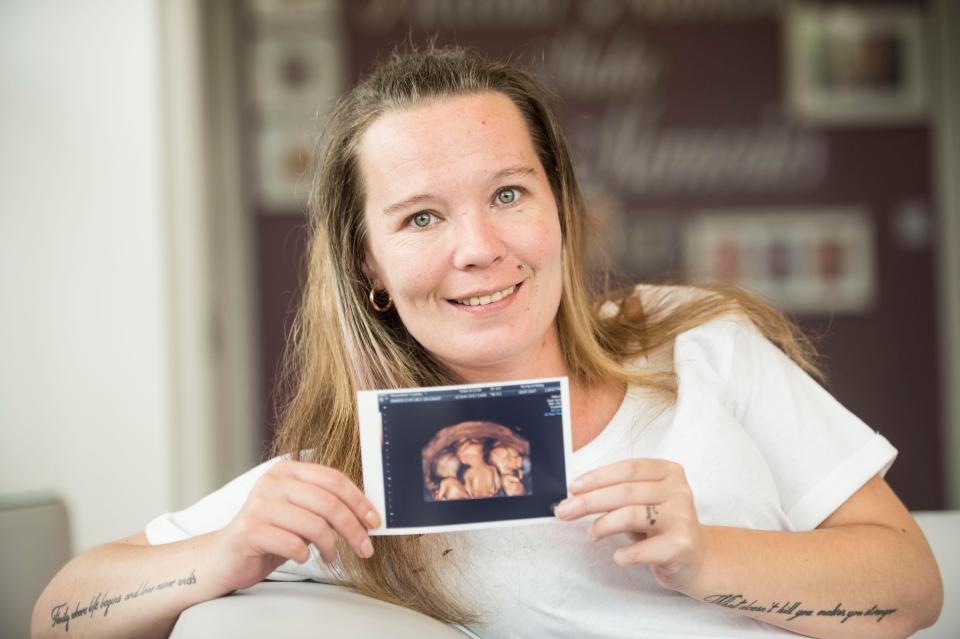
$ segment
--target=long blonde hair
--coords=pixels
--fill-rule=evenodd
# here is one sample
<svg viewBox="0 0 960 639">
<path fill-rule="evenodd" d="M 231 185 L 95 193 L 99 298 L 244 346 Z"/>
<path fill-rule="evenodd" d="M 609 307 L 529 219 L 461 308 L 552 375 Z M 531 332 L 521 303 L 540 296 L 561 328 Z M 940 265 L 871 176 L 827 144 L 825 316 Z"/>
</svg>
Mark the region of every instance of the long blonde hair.
<svg viewBox="0 0 960 639">
<path fill-rule="evenodd" d="M 677 386 L 670 371 L 646 372 L 627 368 L 626 360 L 669 344 L 678 334 L 715 317 L 731 312 L 744 313 L 806 369 L 813 371 L 809 344 L 781 314 L 736 288 L 714 288 L 659 313 L 671 300 L 658 300 L 653 305 L 628 290 L 592 295 L 584 270 L 588 220 L 568 148 L 552 105 L 554 97 L 532 74 L 513 66 L 490 61 L 466 49 L 432 47 L 395 52 L 335 105 L 320 152 L 310 202 L 307 276 L 302 299 L 289 336 L 281 373 L 283 399 L 272 454 L 284 454 L 337 468 L 360 486 L 362 478 L 355 397 L 357 390 L 449 384 L 459 381 L 407 332 L 395 311 L 376 313 L 368 301 L 370 283 L 361 270 L 365 254 L 364 191 L 358 160 L 359 139 L 372 122 L 386 112 L 413 108 L 440 97 L 496 91 L 509 97 L 522 114 L 558 204 L 563 242 L 563 290 L 556 320 L 562 350 L 571 376 L 584 385 L 614 382 L 652 387 L 673 398 Z M 376 552 L 370 560 L 358 561 L 345 545 L 340 552 L 344 581 L 366 595 L 406 606 L 448 622 L 466 622 L 477 615 L 452 598 L 442 583 L 441 572 L 458 557 L 442 550 L 450 544 L 446 535 L 378 537 L 374 541 Z M 606 301 L 614 301 L 618 310 L 611 314 L 599 312 Z"/>
</svg>

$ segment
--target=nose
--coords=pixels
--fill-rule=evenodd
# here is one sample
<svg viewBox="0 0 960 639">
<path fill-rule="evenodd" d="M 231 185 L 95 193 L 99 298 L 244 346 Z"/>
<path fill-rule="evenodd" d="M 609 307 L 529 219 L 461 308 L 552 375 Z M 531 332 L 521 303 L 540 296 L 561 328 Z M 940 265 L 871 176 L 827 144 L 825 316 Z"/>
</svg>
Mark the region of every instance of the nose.
<svg viewBox="0 0 960 639">
<path fill-rule="evenodd" d="M 490 266 L 503 259 L 505 251 L 505 245 L 495 222 L 486 211 L 479 209 L 467 213 L 461 217 L 460 227 L 455 234 L 453 257 L 455 267 L 462 270 L 485 268 Z"/>
</svg>

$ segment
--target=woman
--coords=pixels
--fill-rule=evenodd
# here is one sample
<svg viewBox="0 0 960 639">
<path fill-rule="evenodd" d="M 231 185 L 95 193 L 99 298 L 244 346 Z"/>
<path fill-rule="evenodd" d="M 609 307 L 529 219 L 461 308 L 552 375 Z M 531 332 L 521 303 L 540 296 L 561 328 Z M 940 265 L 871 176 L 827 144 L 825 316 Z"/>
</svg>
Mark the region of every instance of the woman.
<svg viewBox="0 0 960 639">
<path fill-rule="evenodd" d="M 273 577 L 330 579 L 452 622 L 468 622 L 481 636 L 774 636 L 793 632 L 818 637 L 905 636 L 934 622 L 943 602 L 938 570 L 922 534 L 881 476 L 896 455 L 891 446 L 836 403 L 806 375 L 805 343 L 779 314 L 740 292 L 648 287 L 592 299 L 583 274 L 585 213 L 565 142 L 544 88 L 528 74 L 453 48 L 395 55 L 337 104 L 312 198 L 309 276 L 286 363 L 291 389 L 272 458 L 187 510 L 158 517 L 140 534 L 87 552 L 71 561 L 51 582 L 34 608 L 34 635 L 54 635 L 64 630 L 63 604 L 139 589 L 137 584 L 181 575 L 171 586 L 117 602 L 108 614 L 68 619 L 100 636 L 164 636 L 185 607 Z M 354 394 L 356 390 L 563 376 L 570 378 L 575 478 L 553 524 L 454 534 L 370 539 L 365 532 L 380 521 L 362 492 Z M 323 560 L 312 562 L 310 543 Z"/>
</svg>

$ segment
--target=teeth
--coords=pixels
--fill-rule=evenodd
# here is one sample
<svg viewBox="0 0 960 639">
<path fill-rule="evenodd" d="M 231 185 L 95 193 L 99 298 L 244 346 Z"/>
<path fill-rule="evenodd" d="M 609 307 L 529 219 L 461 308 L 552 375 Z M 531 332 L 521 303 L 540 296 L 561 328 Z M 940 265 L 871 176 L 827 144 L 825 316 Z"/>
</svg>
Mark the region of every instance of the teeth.
<svg viewBox="0 0 960 639">
<path fill-rule="evenodd" d="M 506 289 L 492 293 L 492 294 L 475 297 L 460 299 L 455 300 L 460 304 L 474 306 L 486 305 L 490 303 L 498 301 L 512 294 L 516 288 L 515 286 L 511 286 Z"/>
</svg>

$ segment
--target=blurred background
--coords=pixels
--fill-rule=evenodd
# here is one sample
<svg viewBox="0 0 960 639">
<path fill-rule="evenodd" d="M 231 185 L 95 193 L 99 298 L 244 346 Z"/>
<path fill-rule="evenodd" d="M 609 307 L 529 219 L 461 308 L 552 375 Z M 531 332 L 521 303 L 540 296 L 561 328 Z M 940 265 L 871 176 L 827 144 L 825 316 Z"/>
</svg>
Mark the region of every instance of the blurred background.
<svg viewBox="0 0 960 639">
<path fill-rule="evenodd" d="M 622 282 L 727 279 L 744 283 L 795 318 L 818 340 L 833 395 L 900 449 L 888 480 L 912 511 L 960 507 L 960 195 L 960 4 L 952 0 L 793 2 L 782 0 L 112 0 L 0 0 L 0 501 L 0 506 L 65 501 L 69 553 L 138 532 L 158 513 L 184 507 L 260 461 L 274 428 L 273 386 L 285 331 L 297 301 L 312 146 L 333 99 L 405 38 L 464 44 L 530 68 L 553 85 L 600 239 Z"/>
</svg>

